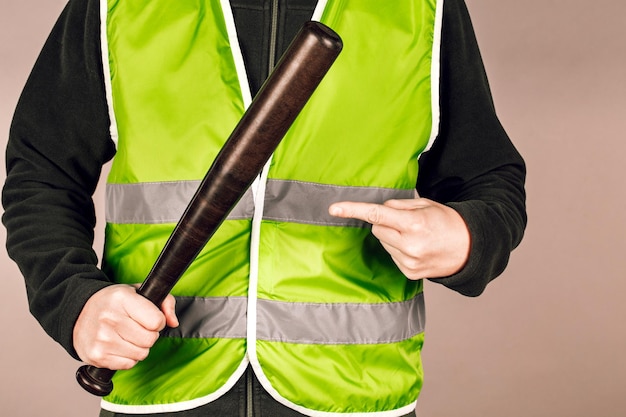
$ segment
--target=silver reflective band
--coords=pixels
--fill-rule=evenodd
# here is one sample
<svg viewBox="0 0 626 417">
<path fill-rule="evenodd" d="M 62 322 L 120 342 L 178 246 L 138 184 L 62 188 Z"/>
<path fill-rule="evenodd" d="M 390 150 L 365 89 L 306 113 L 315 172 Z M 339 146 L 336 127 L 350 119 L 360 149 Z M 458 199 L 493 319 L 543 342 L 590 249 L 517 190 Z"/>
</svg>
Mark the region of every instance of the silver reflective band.
<svg viewBox="0 0 626 417">
<path fill-rule="evenodd" d="M 106 188 L 106 200 L 105 205 L 106 221 L 110 223 L 125 224 L 154 224 L 177 223 L 202 181 L 191 181 L 159 182 L 124 184 L 107 183 Z M 254 208 L 251 190 L 247 190 L 245 194 L 229 215 L 227 219 L 251 219 Z"/>
<path fill-rule="evenodd" d="M 257 299 L 257 339 L 267 341 L 277 341 L 291 343 L 316 344 L 373 344 L 390 343 L 405 340 L 424 331 L 425 323 L 425 313 L 423 292 L 412 299 L 404 302 L 372 304 L 344 303 L 292 303 Z M 232 298 L 177 298 L 177 310 L 181 324 L 177 329 L 169 329 L 163 334 L 167 337 L 212 338 L 218 337 L 229 338 L 246 338 L 246 298 L 234 297 Z"/>
<path fill-rule="evenodd" d="M 290 303 L 262 300 L 258 300 L 257 338 L 261 340 L 294 343 L 321 344 L 378 344 L 402 341 L 423 332 L 425 325 L 425 316 L 423 292 L 412 299 L 404 302 L 372 304 L 341 304 Z"/>
<path fill-rule="evenodd" d="M 282 180 L 269 180 L 266 188 L 265 207 L 263 218 L 267 220 L 273 220 L 299 223 L 336 226 L 361 227 L 369 227 L 369 225 L 357 219 L 345 219 L 332 216 L 328 213 L 328 207 L 333 203 L 341 201 L 350 201 L 376 203 L 382 203 L 391 199 L 401 199 L 414 198 L 417 192 L 413 189 L 401 190 L 388 188 L 339 186 L 333 185 L 305 182 Z"/>
<path fill-rule="evenodd" d="M 216 297 L 212 298 L 192 297 L 176 297 L 176 313 L 180 323 L 179 327 L 173 329 L 167 328 L 162 332 L 161 337 L 209 338 L 246 338 L 246 321 L 247 297 Z"/>
<path fill-rule="evenodd" d="M 266 187 L 264 219 L 297 223 L 335 226 L 370 227 L 361 220 L 336 218 L 328 214 L 328 208 L 332 203 L 340 201 L 352 201 L 380 203 L 390 199 L 406 199 L 415 197 L 416 193 L 414 189 L 402 190 L 387 188 L 338 186 L 305 182 L 278 180 L 269 180 Z M 179 220 L 201 181 L 180 181 L 127 184 L 106 184 L 106 221 L 110 223 L 123 224 L 152 224 L 175 223 Z M 227 219 L 251 219 L 254 210 L 252 194 L 249 189 L 230 214 Z"/>
</svg>

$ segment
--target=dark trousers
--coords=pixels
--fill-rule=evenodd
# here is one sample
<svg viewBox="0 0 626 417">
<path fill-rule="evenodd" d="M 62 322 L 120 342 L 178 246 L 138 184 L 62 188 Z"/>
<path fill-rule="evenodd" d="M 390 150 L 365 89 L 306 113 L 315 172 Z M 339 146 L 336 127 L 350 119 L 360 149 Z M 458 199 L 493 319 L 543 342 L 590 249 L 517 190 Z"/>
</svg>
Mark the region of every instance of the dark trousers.
<svg viewBox="0 0 626 417">
<path fill-rule="evenodd" d="M 303 415 L 277 402 L 264 390 L 249 367 L 245 374 L 229 392 L 215 401 L 203 406 L 194 409 L 179 412 L 152 414 L 144 414 L 141 416 L 158 417 L 299 417 Z M 101 410 L 100 417 L 131 417 L 132 415 L 117 413 Z M 415 413 L 411 413 L 403 417 L 413 417 Z"/>
</svg>

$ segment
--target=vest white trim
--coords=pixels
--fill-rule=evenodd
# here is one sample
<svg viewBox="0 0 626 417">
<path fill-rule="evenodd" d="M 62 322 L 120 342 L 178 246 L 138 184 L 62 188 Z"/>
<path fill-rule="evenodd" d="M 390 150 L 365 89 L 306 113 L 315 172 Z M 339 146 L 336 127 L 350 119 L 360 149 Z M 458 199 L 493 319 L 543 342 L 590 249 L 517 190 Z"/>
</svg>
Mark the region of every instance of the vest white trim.
<svg viewBox="0 0 626 417">
<path fill-rule="evenodd" d="M 317 21 L 319 21 L 321 18 L 325 9 L 326 9 L 327 1 L 329 0 L 322 0 L 318 1 L 313 13 L 312 18 L 312 20 Z"/>
<path fill-rule="evenodd" d="M 427 151 L 431 148 L 439 133 L 440 121 L 440 68 L 442 32 L 443 10 L 443 5 L 445 0 L 439 0 L 436 4 L 436 10 L 434 26 L 434 33 L 433 46 L 431 60 L 431 100 L 432 128 L 430 138 L 427 145 L 422 153 Z"/>
<path fill-rule="evenodd" d="M 236 30 L 232 9 L 229 0 L 221 0 L 221 5 L 229 38 L 230 46 L 234 60 L 243 101 L 244 108 L 248 108 L 252 100 L 249 84 L 242 53 L 240 47 Z"/>
<path fill-rule="evenodd" d="M 109 54 L 107 30 L 108 5 L 107 0 L 100 0 L 100 23 L 101 53 L 102 65 L 104 76 L 104 84 L 107 103 L 110 123 L 109 129 L 111 138 L 117 147 L 118 139 L 118 132 L 115 112 L 113 106 L 113 96 L 112 89 L 111 72 L 109 58 Z"/>
<path fill-rule="evenodd" d="M 248 295 L 247 336 L 247 351 L 246 355 L 250 363 L 257 378 L 261 383 L 265 390 L 273 396 L 278 401 L 282 403 L 283 399 L 273 388 L 263 373 L 257 357 L 256 346 L 257 304 L 257 297 L 259 274 L 259 260 L 261 225 L 264 207 L 264 199 L 261 197 L 255 206 L 255 211 L 252 222 L 251 239 L 250 264 L 250 271 Z M 262 197 L 265 193 L 265 188 L 267 181 L 271 161 L 271 157 L 263 169 L 256 193 Z M 267 391 L 271 388 L 273 392 Z"/>
<path fill-rule="evenodd" d="M 126 405 L 120 405 L 101 399 L 101 408 L 108 411 L 116 413 L 133 414 L 139 414 L 160 413 L 185 411 L 205 405 L 218 399 L 232 389 L 245 372 L 249 362 L 245 356 L 243 360 L 235 372 L 223 386 L 213 393 L 204 397 L 197 398 L 193 400 L 167 404 L 143 405 L 138 406 Z"/>
</svg>

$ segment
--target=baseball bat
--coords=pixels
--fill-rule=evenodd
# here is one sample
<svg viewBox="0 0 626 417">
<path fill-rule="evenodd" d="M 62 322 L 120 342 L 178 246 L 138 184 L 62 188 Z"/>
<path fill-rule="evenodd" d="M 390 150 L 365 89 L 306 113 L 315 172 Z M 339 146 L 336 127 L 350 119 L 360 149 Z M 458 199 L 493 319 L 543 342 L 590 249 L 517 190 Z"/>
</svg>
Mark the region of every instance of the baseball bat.
<svg viewBox="0 0 626 417">
<path fill-rule="evenodd" d="M 318 22 L 307 22 L 302 27 L 265 82 L 218 154 L 147 276 L 137 292 L 159 307 L 174 286 L 259 174 L 282 139 L 339 54 L 343 46 L 341 39 L 333 30 Z M 114 370 L 84 364 L 76 373 L 76 379 L 85 390 L 97 396 L 106 396 L 112 391 Z"/>
</svg>

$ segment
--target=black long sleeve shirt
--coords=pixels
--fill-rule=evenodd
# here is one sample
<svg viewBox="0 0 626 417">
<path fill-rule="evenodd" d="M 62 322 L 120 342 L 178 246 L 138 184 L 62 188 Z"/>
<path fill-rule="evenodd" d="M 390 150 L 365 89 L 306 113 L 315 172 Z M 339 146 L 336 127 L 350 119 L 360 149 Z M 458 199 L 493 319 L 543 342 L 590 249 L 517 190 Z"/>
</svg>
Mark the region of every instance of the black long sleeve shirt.
<svg viewBox="0 0 626 417">
<path fill-rule="evenodd" d="M 92 248 L 96 218 L 92 196 L 100 177 L 102 166 L 115 155 L 115 146 L 109 134 L 109 121 L 101 61 L 99 0 L 70 0 L 51 33 L 24 88 L 15 112 L 6 153 L 7 177 L 2 196 L 5 211 L 3 221 L 8 231 L 7 250 L 24 274 L 31 312 L 50 335 L 76 357 L 72 342 L 73 325 L 88 298 L 112 281 L 97 267 L 98 257 Z M 431 150 L 422 155 L 417 189 L 420 195 L 449 205 L 459 212 L 469 226 L 472 242 L 469 260 L 464 269 L 454 276 L 433 280 L 470 297 L 479 295 L 490 281 L 504 270 L 511 251 L 520 243 L 526 223 L 524 182 L 525 170 L 524 162 L 498 121 L 480 54 L 466 6 L 462 0 L 445 0 L 441 55 L 440 132 Z M 270 1 L 231 0 L 240 43 L 253 92 L 258 90 L 271 67 L 268 49 L 269 36 Z M 280 0 L 277 55 L 284 50 L 302 22 L 310 18 L 315 0 Z"/>
</svg>

